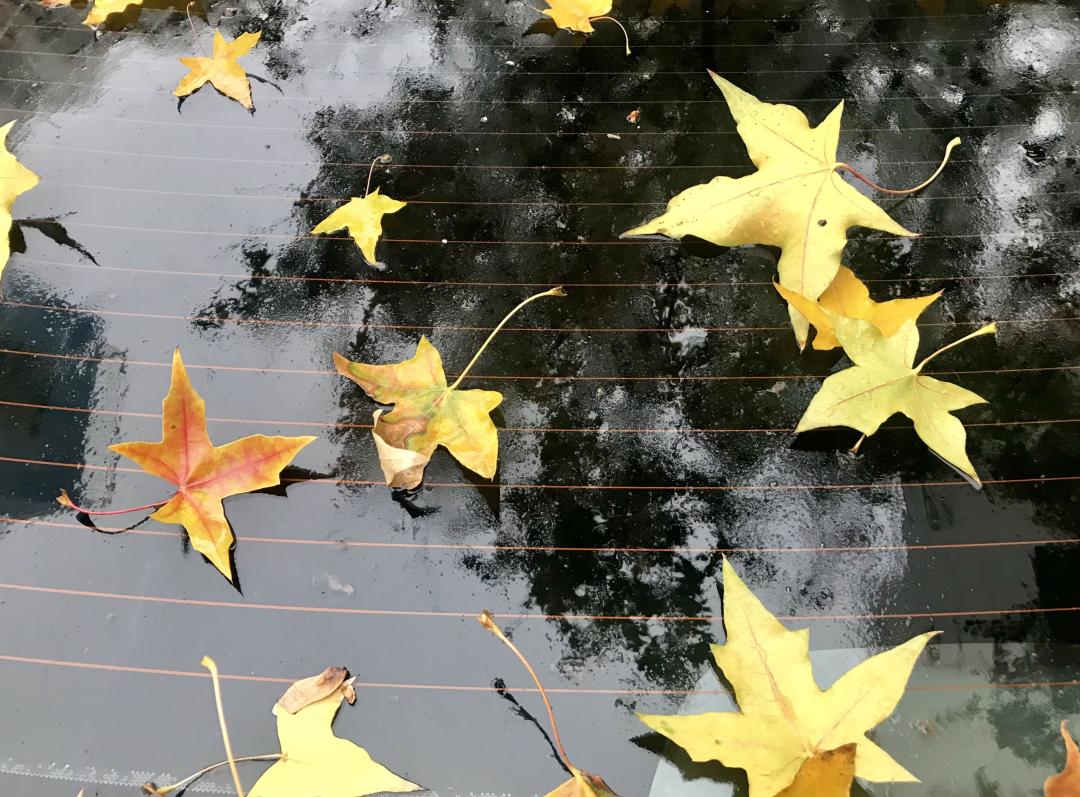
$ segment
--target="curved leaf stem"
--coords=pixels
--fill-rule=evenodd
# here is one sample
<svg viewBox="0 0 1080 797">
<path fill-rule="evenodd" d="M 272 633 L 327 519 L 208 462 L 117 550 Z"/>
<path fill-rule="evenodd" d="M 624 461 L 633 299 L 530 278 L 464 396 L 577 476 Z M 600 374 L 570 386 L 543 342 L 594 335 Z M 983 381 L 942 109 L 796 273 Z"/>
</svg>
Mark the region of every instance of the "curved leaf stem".
<svg viewBox="0 0 1080 797">
<path fill-rule="evenodd" d="M 191 7 L 195 4 L 195 0 L 190 0 L 185 7 L 185 11 L 191 32 L 196 46 L 203 55 L 205 57 L 209 58 L 210 56 L 206 51 L 202 43 L 197 34 L 191 15 Z"/>
<path fill-rule="evenodd" d="M 892 195 L 907 195 L 915 193 L 930 185 L 940 174 L 948 163 L 952 150 L 961 144 L 961 139 L 955 136 L 947 145 L 943 159 L 933 174 L 928 178 L 918 185 L 907 189 L 892 189 L 881 186 L 871 180 L 848 163 L 837 163 L 836 168 L 845 170 L 864 183 L 877 191 Z"/>
<path fill-rule="evenodd" d="M 216 662 L 208 656 L 204 656 L 200 663 L 210 671 L 218 717 L 228 763 L 238 797 L 246 797 L 243 788 L 236 765 L 236 760 L 233 754 L 227 728 L 222 701 L 219 676 Z"/>
<path fill-rule="evenodd" d="M 919 373 L 926 364 L 934 358 L 948 350 L 953 348 L 973 338 L 989 334 L 995 334 L 997 330 L 996 322 L 992 322 L 969 334 L 953 342 L 946 345 L 929 355 L 924 359 L 915 367 L 914 372 Z"/>
<path fill-rule="evenodd" d="M 572 765 L 560 738 L 552 707 L 546 692 L 536 673 L 524 655 L 511 640 L 509 640 L 495 622 L 492 614 L 485 609 L 477 618 L 480 624 L 503 642 L 516 656 L 524 666 L 532 678 L 539 692 L 545 706 L 557 749 L 564 765 L 572 772 L 576 773 L 578 770 Z"/>
<path fill-rule="evenodd" d="M 382 154 L 373 159 L 369 168 L 369 173 L 367 179 L 364 196 L 366 197 L 370 190 L 370 186 L 372 179 L 373 171 L 377 163 L 381 163 L 385 164 L 391 162 L 392 156 L 388 154 Z"/>
<path fill-rule="evenodd" d="M 142 792 L 157 797 L 165 797 L 172 792 L 185 788 L 196 780 L 213 771 L 229 764 L 228 759 L 208 766 L 172 784 L 160 787 L 150 783 L 144 784 Z M 234 759 L 235 763 L 254 761 L 263 761 L 280 760 L 285 756 L 281 753 L 244 756 Z"/>
<path fill-rule="evenodd" d="M 95 510 L 87 509 L 76 504 L 71 500 L 66 490 L 61 490 L 61 493 L 57 500 L 60 504 L 81 513 L 89 515 L 106 516 L 125 514 L 139 511 L 143 511 L 159 507 L 169 502 L 171 498 L 139 506 L 117 510 Z"/>
<path fill-rule="evenodd" d="M 566 296 L 565 292 L 561 285 L 540 293 L 536 294 L 522 301 L 508 313 L 490 334 L 483 344 L 463 370 L 452 385 L 447 388 L 443 395 L 457 388 L 494 338 L 510 319 L 524 307 L 528 304 L 538 299 L 550 296 Z"/>
<path fill-rule="evenodd" d="M 628 56 L 632 54 L 631 52 L 628 33 L 623 24 L 613 17 L 609 16 L 590 17 L 588 21 L 593 22 L 603 20 L 611 21 L 617 25 L 623 32 L 625 41 L 625 54 Z"/>
</svg>

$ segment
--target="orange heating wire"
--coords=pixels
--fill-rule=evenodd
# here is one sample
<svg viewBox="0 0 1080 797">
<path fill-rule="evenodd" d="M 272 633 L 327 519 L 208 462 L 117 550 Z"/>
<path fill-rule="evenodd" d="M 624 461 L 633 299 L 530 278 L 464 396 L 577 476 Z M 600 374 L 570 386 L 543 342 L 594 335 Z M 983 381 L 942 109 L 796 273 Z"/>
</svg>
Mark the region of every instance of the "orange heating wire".
<svg viewBox="0 0 1080 797">
<path fill-rule="evenodd" d="M 48 305 L 2 300 L 0 306 L 75 314 L 137 318 L 159 320 L 225 323 L 241 325 L 283 326 L 315 328 L 349 329 L 430 330 L 434 329 L 473 332 L 491 332 L 494 327 L 439 323 L 433 324 L 403 324 L 372 322 L 333 322 L 287 319 L 260 319 L 202 315 L 195 316 Z M 636 333 L 669 334 L 679 330 L 665 327 L 517 327 L 505 326 L 501 332 L 519 333 L 612 334 L 632 334 Z M 706 332 L 723 333 L 776 332 L 789 330 L 789 326 L 772 326 L 692 327 Z M 1019 325 L 1049 323 L 1070 323 L 1080 321 L 1080 316 L 1065 317 L 997 319 L 997 325 Z M 918 324 L 920 328 L 938 327 L 981 326 L 985 321 L 972 321 L 928 322 Z"/>
<path fill-rule="evenodd" d="M 458 69 L 469 74 L 518 75 L 596 75 L 641 77 L 641 72 L 594 70 L 533 71 L 524 69 L 489 70 L 466 68 Z M 714 70 L 713 72 L 722 76 L 742 75 L 793 74 L 826 74 L 834 71 L 830 69 L 781 69 L 759 70 Z M 0 55 L 8 53 L 20 55 L 51 56 L 76 59 L 104 60 L 110 56 L 87 54 L 5 48 L 0 50 Z M 160 65 L 172 68 L 174 63 L 167 59 L 148 59 L 126 56 L 117 60 L 127 63 Z M 650 71 L 651 76 L 704 76 L 704 71 L 700 70 Z M 350 74 L 358 75 L 379 74 L 401 74 L 403 69 L 380 70 L 350 69 Z M 939 70 L 968 70 L 968 65 L 936 65 Z M 310 68 L 311 72 L 338 74 L 335 70 L 327 68 Z M 46 27 L 34 25 L 12 25 L 12 27 Z M 113 33 L 129 33 L 140 35 L 134 31 L 113 31 Z M 61 28 L 65 30 L 81 30 L 76 28 Z M 664 24 L 670 24 L 674 20 L 666 20 Z"/>
<path fill-rule="evenodd" d="M 210 679 L 210 673 L 147 667 L 0 654 L 0 661 L 29 665 L 172 677 Z M 907 687 L 906 692 L 975 691 L 998 689 L 1045 689 L 1074 687 L 1080 685 L 1080 680 L 1018 682 L 916 685 Z M 598 695 L 669 695 L 730 694 L 725 690 L 618 689 L 602 689 L 579 687 L 545 687 L 545 692 L 557 694 Z M 453 692 L 494 692 L 493 686 L 372 682 L 355 681 L 355 686 L 365 688 L 403 690 L 423 690 Z M 218 676 L 223 680 L 238 682 L 281 684 L 291 684 L 297 679 L 243 674 L 222 674 Z M 534 687 L 515 687 L 505 687 L 512 693 L 533 693 L 539 691 Z"/>
<path fill-rule="evenodd" d="M 0 661 L 23 664 L 139 674 L 207 679 L 211 676 L 207 672 L 185 671 L 127 665 L 108 664 L 0 654 Z M 1066 688 L 1080 685 L 1080 680 L 1020 682 L 916 685 L 907 687 L 906 692 L 975 691 L 998 689 Z M 600 695 L 672 695 L 681 696 L 711 694 L 731 694 L 725 690 L 622 689 L 602 689 L 579 687 L 545 687 L 545 692 L 557 694 Z M 492 686 L 371 682 L 356 681 L 355 686 L 365 688 L 408 690 L 426 690 L 456 692 L 492 692 Z M 266 676 L 221 674 L 220 679 L 241 682 L 291 684 L 296 679 Z M 515 693 L 533 693 L 539 691 L 534 687 L 505 687 L 509 691 Z"/>
<path fill-rule="evenodd" d="M 942 44 L 982 42 L 980 38 L 888 40 L 868 42 L 864 40 L 824 42 L 786 42 L 784 46 L 799 47 L 834 47 L 879 45 L 883 46 L 919 44 L 937 45 Z M 519 43 L 509 44 L 442 43 L 437 49 L 489 49 L 513 52 L 540 49 L 580 49 L 579 44 L 559 44 L 546 41 L 542 44 Z M 775 48 L 775 43 L 730 42 L 692 45 L 684 44 L 635 44 L 635 49 L 694 49 L 701 50 L 724 49 L 748 49 Z M 368 41 L 359 42 L 354 39 L 331 39 L 312 37 L 305 42 L 330 47 L 340 46 L 359 47 L 366 50 L 393 49 L 400 45 Z M 75 31 L 83 33 L 93 33 L 85 28 L 41 25 L 36 23 L 19 23 L 12 21 L 8 27 Z M 154 31 L 111 31 L 117 36 L 135 36 L 176 38 L 174 34 Z M 624 49 L 624 45 L 606 45 L 596 42 L 590 44 L 590 49 Z M 903 19 L 912 17 L 890 17 L 877 19 Z"/>
<path fill-rule="evenodd" d="M 554 381 L 627 381 L 664 382 L 697 381 L 709 382 L 720 381 L 773 381 L 823 379 L 831 374 L 768 375 L 695 375 L 673 376 L 613 375 L 581 376 L 577 375 L 469 375 L 473 379 L 497 380 Z M 171 362 L 121 358 L 109 358 L 0 348 L 0 354 L 80 362 L 89 362 L 112 365 L 171 368 Z M 228 372 L 326 376 L 339 376 L 333 369 L 301 369 L 266 367 L 238 366 L 219 364 L 199 364 L 185 362 L 185 368 Z M 1080 365 L 1063 365 L 1056 366 L 938 371 L 924 371 L 927 376 L 942 376 L 1060 372 L 1080 370 Z M 456 378 L 453 374 L 447 378 Z"/>
<path fill-rule="evenodd" d="M 425 286 L 516 287 L 552 287 L 559 285 L 568 288 L 605 288 L 654 289 L 667 280 L 658 279 L 649 282 L 576 282 L 572 281 L 546 282 L 523 282 L 460 280 L 430 280 L 391 278 L 324 277 L 300 275 L 253 275 L 245 273 L 235 273 L 161 269 L 127 266 L 111 266 L 20 257 L 14 263 L 42 265 L 76 269 L 108 271 L 121 271 L 134 274 L 224 278 L 240 281 L 279 281 L 283 282 Z M 1026 274 L 953 275 L 926 277 L 911 277 L 862 280 L 868 284 L 923 282 L 987 281 L 993 280 L 1030 279 L 1080 276 L 1080 271 L 1062 272 L 1038 272 Z M 695 281 L 682 283 L 688 288 L 705 287 L 772 287 L 772 280 Z"/>
<path fill-rule="evenodd" d="M 414 239 L 383 237 L 379 241 L 385 243 L 439 245 L 494 245 L 570 247 L 607 246 L 681 246 L 681 241 L 674 239 L 583 240 L 570 239 L 560 240 L 447 239 Z M 291 241 L 314 240 L 353 242 L 351 236 L 316 235 L 308 234 L 298 235 L 257 232 L 232 232 L 209 230 L 190 230 L 92 223 L 88 222 L 68 221 L 65 226 L 141 233 L 167 234 L 235 238 L 255 238 Z M 997 238 L 1017 238 L 1029 236 L 1079 235 L 1080 229 L 1061 230 L 963 233 L 951 234 L 918 234 L 919 240 L 955 240 Z M 897 240 L 896 236 L 867 235 L 851 239 L 853 243 L 882 240 L 892 241 Z"/>
<path fill-rule="evenodd" d="M 50 180 L 48 185 L 52 187 L 84 189 L 170 196 L 181 196 L 204 199 L 228 199 L 286 201 L 293 203 L 348 202 L 352 197 L 340 196 L 285 194 L 262 194 L 197 192 L 78 183 Z M 401 197 L 401 201 L 416 205 L 476 206 L 517 207 L 525 206 L 562 207 L 662 207 L 668 205 L 667 201 L 643 202 L 590 202 L 568 201 L 564 202 L 550 201 L 527 202 L 519 201 L 489 201 L 445 200 Z M 906 201 L 913 202 L 920 201 L 929 202 L 966 199 L 998 199 L 1001 194 L 960 194 L 954 195 L 914 196 Z M 1070 196 L 1080 194 L 1080 190 L 1016 193 L 1013 197 L 1050 196 Z"/>
<path fill-rule="evenodd" d="M 540 130 L 521 131 L 487 130 L 423 130 L 317 127 L 312 128 L 211 123 L 181 122 L 166 120 L 136 119 L 120 116 L 99 115 L 82 112 L 55 110 L 40 110 L 0 107 L 0 113 L 26 114 L 32 116 L 65 116 L 105 122 L 118 122 L 141 125 L 176 127 L 243 130 L 249 133 L 261 131 L 286 132 L 302 132 L 307 135 L 319 132 L 399 136 L 403 135 L 426 136 L 446 135 L 463 137 L 474 136 L 481 137 L 532 136 L 541 137 L 564 136 L 606 138 L 611 131 Z M 880 128 L 850 128 L 842 131 L 842 135 L 865 133 L 904 135 L 913 132 L 946 130 L 950 131 L 1029 128 L 1029 123 L 999 123 L 995 124 L 931 126 L 912 126 L 899 129 L 894 127 Z M 660 137 L 728 136 L 739 135 L 735 130 L 702 130 L 682 131 L 620 130 L 619 135 L 623 137 Z M 1064 122 L 1065 127 L 1080 127 L 1080 122 Z"/>
<path fill-rule="evenodd" d="M 588 484 L 508 483 L 425 482 L 425 487 L 456 489 L 511 489 L 658 492 L 745 492 L 890 489 L 969 486 L 969 482 L 963 479 L 952 480 L 868 483 L 766 484 L 714 485 L 612 485 Z M 96 471 L 132 473 L 150 475 L 141 469 L 122 466 L 110 466 L 6 456 L 0 456 L 0 462 Z M 982 479 L 983 486 L 999 485 L 1058 483 L 1080 481 L 1080 475 Z M 283 478 L 282 483 L 297 483 L 386 487 L 383 480 L 321 478 L 317 479 Z"/>
<path fill-rule="evenodd" d="M 711 547 L 695 546 L 673 547 L 613 546 L 552 546 L 495 544 L 394 542 L 339 539 L 318 539 L 236 534 L 236 540 L 243 543 L 272 544 L 346 548 L 400 550 L 429 550 L 507 552 L 618 554 L 706 554 L 732 556 L 769 554 L 786 555 L 868 554 L 902 552 L 930 552 L 975 549 L 991 549 L 1080 544 L 1080 538 L 1037 538 L 1017 540 L 885 545 L 843 546 L 745 547 Z M 80 523 L 30 518 L 0 517 L 0 523 L 80 531 L 85 534 L 90 530 Z M 177 531 L 108 526 L 95 522 L 95 528 L 103 532 L 157 538 L 181 539 L 185 534 Z"/>
<path fill-rule="evenodd" d="M 571 170 L 582 171 L 618 170 L 622 171 L 711 170 L 729 169 L 752 171 L 754 165 L 745 163 L 690 165 L 596 165 L 592 164 L 574 165 L 459 164 L 434 164 L 398 162 L 379 165 L 381 169 L 467 169 L 528 171 L 532 170 L 549 171 Z M 19 146 L 42 149 L 118 156 L 125 158 L 138 157 L 173 160 L 268 164 L 272 162 L 265 158 L 257 159 L 233 158 L 199 155 L 182 155 L 163 153 L 128 152 L 61 144 L 47 144 L 25 140 Z M 296 165 L 370 168 L 370 162 L 315 160 L 273 160 L 273 165 Z M 877 165 L 937 165 L 940 160 L 878 160 Z M 950 158 L 950 164 L 993 164 L 1011 162 L 1016 158 L 974 161 Z M 927 198 L 914 196 L 905 201 L 919 201 Z"/>
<path fill-rule="evenodd" d="M 510 100 L 494 98 L 470 98 L 440 99 L 410 98 L 403 105 L 459 105 L 514 106 L 518 105 L 555 106 L 611 105 L 625 106 L 727 104 L 726 99 L 717 97 L 705 99 L 677 99 L 655 100 L 646 99 L 602 100 L 569 99 L 557 100 Z M 129 86 L 0 76 L 0 81 L 8 82 L 71 87 L 170 96 L 171 92 L 165 90 L 136 86 Z M 1003 99 L 1036 96 L 1072 96 L 1080 93 L 1076 90 L 1051 90 L 1009 93 L 971 94 L 966 96 L 971 99 Z M 277 99 L 278 102 L 297 102 L 340 103 L 362 101 L 358 98 L 343 95 L 323 96 L 288 95 Z M 770 102 L 791 103 L 823 102 L 832 103 L 857 103 L 859 99 L 832 97 L 812 98 L 800 97 L 774 99 Z M 874 97 L 873 102 L 924 102 L 939 99 L 935 96 L 895 95 Z"/>
<path fill-rule="evenodd" d="M 943 13 L 930 15 L 925 13 L 906 15 L 880 16 L 845 16 L 843 21 L 879 21 L 916 20 L 930 22 L 977 18 L 992 18 L 988 10 L 982 12 L 950 14 Z M 806 22 L 819 23 L 823 20 L 819 17 L 796 18 L 787 16 L 779 17 L 732 17 L 726 14 L 722 19 L 728 24 L 741 24 L 771 22 L 799 23 Z M 664 19 L 664 24 L 700 24 L 708 22 L 717 23 L 717 18 L 707 17 L 696 19 Z M 44 27 L 89 33 L 85 27 L 46 26 L 35 24 L 26 27 Z M 158 11 L 163 15 L 181 14 L 186 12 L 171 8 L 165 8 Z M 18 12 L 34 7 L 31 3 L 23 2 Z M 148 35 L 169 35 L 162 33 L 153 33 Z M 488 18 L 483 18 L 484 22 L 489 22 Z M 130 31 L 119 31 L 124 34 Z"/>
<path fill-rule="evenodd" d="M 615 428 L 519 427 L 506 426 L 498 427 L 499 431 L 515 433 L 571 433 L 594 434 L 763 434 L 794 433 L 794 427 L 731 427 L 681 428 L 677 427 L 657 428 Z M 18 408 L 125 417 L 161 419 L 161 413 L 67 406 L 15 401 L 0 399 L 0 406 Z M 372 429 L 373 423 L 339 423 L 335 422 L 209 417 L 205 419 L 210 422 L 280 426 L 291 426 L 342 429 Z M 1050 425 L 1080 423 L 1080 418 L 1048 419 L 975 422 L 964 423 L 965 427 L 1004 427 Z M 909 427 L 883 425 L 880 430 L 902 430 Z"/>
<path fill-rule="evenodd" d="M 476 618 L 477 611 L 447 611 L 412 609 L 380 609 L 231 601 L 111 592 L 0 582 L 0 590 L 18 592 L 155 604 L 294 613 L 381 617 L 405 617 L 459 620 Z M 935 619 L 949 618 L 1049 614 L 1080 612 L 1080 606 L 1063 607 L 1031 607 L 979 610 L 870 613 L 820 615 L 785 615 L 778 618 L 782 621 L 803 622 L 852 622 L 888 620 Z M 547 621 L 705 623 L 720 622 L 722 617 L 710 615 L 609 615 L 494 612 L 496 618 L 526 621 Z"/>
</svg>

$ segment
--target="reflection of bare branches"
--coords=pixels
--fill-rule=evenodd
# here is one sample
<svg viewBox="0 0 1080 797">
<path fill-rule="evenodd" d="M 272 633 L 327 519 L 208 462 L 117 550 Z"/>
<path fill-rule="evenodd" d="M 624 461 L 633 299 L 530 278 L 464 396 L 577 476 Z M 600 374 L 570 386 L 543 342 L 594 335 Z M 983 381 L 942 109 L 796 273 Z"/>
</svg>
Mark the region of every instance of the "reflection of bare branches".
<svg viewBox="0 0 1080 797">
<path fill-rule="evenodd" d="M 504 679 L 500 678 L 495 678 L 492 683 L 493 687 L 500 696 L 512 704 L 514 712 L 521 718 L 534 725 L 541 734 L 549 746 L 552 756 L 567 773 L 571 774 L 559 754 L 554 742 L 549 734 L 535 716 L 521 705 L 506 686 Z"/>
<path fill-rule="evenodd" d="M 11 251 L 22 254 L 28 250 L 22 228 L 26 227 L 36 229 L 51 240 L 60 245 L 73 249 L 95 264 L 99 265 L 97 261 L 89 251 L 69 235 L 66 229 L 57 217 L 12 220 L 9 237 Z"/>
</svg>

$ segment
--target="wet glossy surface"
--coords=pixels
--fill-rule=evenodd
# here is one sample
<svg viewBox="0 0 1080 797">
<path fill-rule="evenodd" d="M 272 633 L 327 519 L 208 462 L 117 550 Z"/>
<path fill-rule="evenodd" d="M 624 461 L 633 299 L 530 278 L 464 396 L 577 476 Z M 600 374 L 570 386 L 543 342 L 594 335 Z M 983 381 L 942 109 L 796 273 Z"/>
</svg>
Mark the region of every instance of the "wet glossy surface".
<svg viewBox="0 0 1080 797">
<path fill-rule="evenodd" d="M 5 795 L 134 794 L 129 784 L 185 774 L 221 757 L 209 683 L 191 676 L 205 652 L 230 676 L 225 695 L 235 747 L 247 754 L 277 750 L 270 707 L 284 682 L 341 663 L 371 685 L 335 726 L 399 772 L 444 794 L 543 794 L 563 778 L 542 737 L 489 688 L 494 678 L 525 687 L 519 665 L 470 618 L 482 608 L 525 616 L 504 621 L 556 694 L 563 735 L 576 760 L 628 795 L 683 793 L 659 762 L 685 765 L 632 715 L 714 705 L 716 687 L 706 643 L 722 638 L 718 576 L 723 548 L 777 615 L 812 618 L 813 642 L 826 664 L 933 627 L 944 631 L 881 737 L 928 785 L 872 789 L 872 794 L 1033 795 L 1060 760 L 1057 721 L 1077 717 L 1080 686 L 1045 686 L 1080 677 L 1076 576 L 1078 330 L 1080 17 L 1069 3 L 887 2 L 860 2 L 620 3 L 636 52 L 626 59 L 617 29 L 602 22 L 591 39 L 525 33 L 537 18 L 526 2 L 242 2 L 236 16 L 208 15 L 229 36 L 260 29 L 264 39 L 243 64 L 281 88 L 254 83 L 255 116 L 206 87 L 178 109 L 171 93 L 194 46 L 186 19 L 160 3 L 95 38 L 76 11 L 15 2 L 0 7 L 0 121 L 19 119 L 8 145 L 43 181 L 15 204 L 16 220 L 57 218 L 83 255 L 48 225 L 21 225 L 25 248 L 6 267 L 0 327 L 0 456 L 0 475 L 0 789 Z M 952 351 L 935 364 L 991 402 L 965 411 L 971 458 L 988 483 L 981 493 L 966 487 L 897 420 L 849 456 L 854 434 L 789 435 L 824 372 L 843 365 L 835 354 L 798 354 L 771 285 L 775 253 L 694 243 L 617 243 L 617 237 L 688 185 L 752 168 L 707 66 L 765 99 L 792 101 L 817 122 L 842 97 L 847 103 L 839 156 L 886 185 L 914 185 L 930 172 L 953 134 L 965 143 L 932 189 L 893 206 L 893 216 L 925 237 L 907 241 L 855 230 L 846 258 L 880 297 L 947 289 L 923 320 L 924 352 L 997 318 L 1002 332 Z M 53 502 L 63 486 L 86 505 L 120 507 L 165 497 L 167 484 L 122 470 L 108 443 L 157 437 L 170 351 L 180 345 L 220 443 L 248 433 L 320 435 L 295 464 L 332 480 L 228 500 L 242 595 L 182 544 L 175 528 L 147 523 L 125 536 L 93 535 Z M 439 452 L 418 495 L 401 502 L 378 484 L 367 397 L 331 372 L 331 351 L 377 363 L 402 359 L 428 333 L 453 374 L 517 300 L 560 281 L 570 296 L 532 304 L 491 347 L 468 385 L 503 391 L 497 486 L 483 485 Z M 351 240 L 308 239 L 306 232 L 344 198 L 362 193 L 370 159 L 388 151 L 396 161 L 375 182 L 411 205 L 385 222 L 381 273 L 364 266 Z M 739 773 L 683 771 L 730 780 L 743 795 Z M 209 793 L 232 789 L 224 775 L 201 785 Z M 537 697 L 514 687 L 515 697 L 539 715 Z"/>
</svg>

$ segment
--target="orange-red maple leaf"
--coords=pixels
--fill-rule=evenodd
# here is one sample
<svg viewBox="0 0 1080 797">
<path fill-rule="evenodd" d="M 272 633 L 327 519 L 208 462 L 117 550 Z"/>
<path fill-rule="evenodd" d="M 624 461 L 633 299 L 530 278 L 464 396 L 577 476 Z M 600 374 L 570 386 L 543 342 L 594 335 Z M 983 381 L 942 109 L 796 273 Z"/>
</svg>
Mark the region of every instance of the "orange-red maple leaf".
<svg viewBox="0 0 1080 797">
<path fill-rule="evenodd" d="M 221 446 L 213 446 L 206 429 L 205 402 L 192 388 L 178 348 L 173 355 L 170 390 L 163 401 L 162 438 L 161 442 L 130 442 L 111 445 L 110 449 L 137 462 L 145 471 L 178 485 L 177 493 L 150 516 L 158 521 L 184 526 L 194 547 L 229 579 L 234 579 L 230 558 L 234 535 L 223 510 L 223 498 L 281 484 L 280 472 L 302 448 L 316 438 L 309 436 L 292 437 L 252 435 Z M 59 502 L 77 509 L 63 493 Z"/>
</svg>

